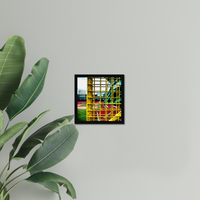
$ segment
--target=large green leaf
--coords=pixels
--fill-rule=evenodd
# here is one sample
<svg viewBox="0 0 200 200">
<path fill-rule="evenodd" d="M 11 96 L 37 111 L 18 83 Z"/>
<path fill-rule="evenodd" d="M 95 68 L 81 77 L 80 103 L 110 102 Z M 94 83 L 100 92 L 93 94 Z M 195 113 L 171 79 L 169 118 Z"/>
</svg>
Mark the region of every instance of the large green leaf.
<svg viewBox="0 0 200 200">
<path fill-rule="evenodd" d="M 0 112 L 0 133 L 3 127 L 3 113 L 1 109 Z"/>
<path fill-rule="evenodd" d="M 49 172 L 40 172 L 35 174 L 34 174 L 25 180 L 27 180 L 27 181 L 36 183 L 47 182 L 51 181 L 56 183 L 60 185 L 61 186 L 65 187 L 67 190 L 67 194 L 71 196 L 74 200 L 76 197 L 76 193 L 74 188 L 72 184 L 65 178 L 59 175 Z"/>
<path fill-rule="evenodd" d="M 74 116 L 72 115 L 68 116 L 65 116 L 61 118 L 55 120 L 49 123 L 42 127 L 26 139 L 24 143 L 23 143 L 15 157 L 16 158 L 25 158 L 28 154 L 36 145 L 40 144 L 44 140 L 48 133 L 49 133 L 56 128 L 57 128 L 64 125 L 72 120 Z"/>
<path fill-rule="evenodd" d="M 31 171 L 29 172 L 34 173 L 44 170 L 55 165 L 68 156 L 73 149 L 78 137 L 78 131 L 73 123 L 69 125 L 66 125 L 61 128 L 60 131 L 57 131 L 53 134 L 47 137 L 40 148 L 34 153 L 31 159 L 28 164 L 28 170 L 26 171 Z"/>
<path fill-rule="evenodd" d="M 7 189 L 5 187 L 4 189 L 0 195 L 0 199 L 2 199 L 3 196 L 7 193 Z M 8 194 L 5 199 L 5 200 L 9 200 L 10 199 L 10 195 Z M 0 189 L 1 189 L 3 185 L 0 181 Z"/>
<path fill-rule="evenodd" d="M 31 72 L 32 72 L 32 75 L 29 75 L 24 81 L 21 85 L 15 92 L 12 96 L 11 100 L 10 101 L 6 110 L 7 113 L 10 121 L 16 116 L 32 104 L 39 95 L 41 92 L 43 88 L 46 75 L 48 67 L 48 63 L 49 63 L 48 59 L 44 58 L 42 58 L 34 65 Z"/>
<path fill-rule="evenodd" d="M 26 124 L 27 126 L 27 122 L 20 122 L 16 124 L 11 127 L 4 132 L 3 132 L 1 136 L 0 134 L 0 148 L 10 139 L 21 130 L 23 129 Z"/>
<path fill-rule="evenodd" d="M 19 36 L 14 35 L 14 36 L 9 37 L 6 43 L 0 51 L 0 109 L 3 110 L 6 108 L 14 91 L 17 89 L 20 83 L 21 77 L 23 72 L 24 66 L 25 53 L 24 40 Z"/>
<path fill-rule="evenodd" d="M 13 146 L 13 148 L 10 153 L 9 157 L 9 161 L 11 161 L 18 148 L 22 142 L 25 137 L 28 133 L 39 120 L 50 110 L 48 110 L 42 113 L 37 117 L 32 120 L 27 126 L 25 130 L 16 138 L 12 146 Z"/>
</svg>

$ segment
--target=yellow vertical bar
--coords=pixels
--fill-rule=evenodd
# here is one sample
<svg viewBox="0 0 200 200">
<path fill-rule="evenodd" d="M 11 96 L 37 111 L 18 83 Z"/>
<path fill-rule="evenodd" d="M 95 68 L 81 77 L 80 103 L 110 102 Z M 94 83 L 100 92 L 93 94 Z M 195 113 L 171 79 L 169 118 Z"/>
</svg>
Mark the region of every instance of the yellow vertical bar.
<svg viewBox="0 0 200 200">
<path fill-rule="evenodd" d="M 86 121 L 91 121 L 92 113 L 92 79 L 91 77 L 87 77 L 87 97 L 86 112 Z"/>
<path fill-rule="evenodd" d="M 118 115 L 117 120 L 119 121 L 120 116 L 118 114 L 120 112 L 120 105 L 121 104 L 120 101 L 120 77 L 118 77 L 118 82 L 117 80 L 118 85 L 117 83 L 118 87 L 117 90 L 118 88 L 118 94 L 117 103 L 118 103 L 120 104 L 118 104 L 117 105 L 117 115 Z"/>
<path fill-rule="evenodd" d="M 95 110 L 94 112 L 95 104 L 95 79 L 93 76 L 92 81 L 92 93 L 93 91 L 92 95 L 93 93 L 92 106 L 92 121 L 95 121 Z"/>
<path fill-rule="evenodd" d="M 106 106 L 105 115 L 106 115 L 105 120 L 108 121 L 107 117 L 108 113 L 107 108 L 108 110 L 107 104 L 108 106 L 108 86 L 109 82 L 107 76 L 106 78 L 106 87 L 105 100 L 105 108 Z"/>
</svg>

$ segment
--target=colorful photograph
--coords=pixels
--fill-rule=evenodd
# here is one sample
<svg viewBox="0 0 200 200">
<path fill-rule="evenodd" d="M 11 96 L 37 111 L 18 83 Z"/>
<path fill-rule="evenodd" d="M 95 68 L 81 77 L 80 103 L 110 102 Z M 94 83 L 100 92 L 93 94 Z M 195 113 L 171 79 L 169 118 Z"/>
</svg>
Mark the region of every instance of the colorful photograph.
<svg viewBox="0 0 200 200">
<path fill-rule="evenodd" d="M 124 75 L 94 75 L 85 75 L 75 75 L 75 123 L 80 124 L 120 124 L 124 124 Z"/>
</svg>

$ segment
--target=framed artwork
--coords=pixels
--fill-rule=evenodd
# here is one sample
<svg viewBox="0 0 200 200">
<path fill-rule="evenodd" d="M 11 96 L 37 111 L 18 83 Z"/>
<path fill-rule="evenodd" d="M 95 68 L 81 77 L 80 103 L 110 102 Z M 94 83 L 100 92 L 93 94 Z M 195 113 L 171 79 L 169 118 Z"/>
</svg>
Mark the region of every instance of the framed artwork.
<svg viewBox="0 0 200 200">
<path fill-rule="evenodd" d="M 120 74 L 75 74 L 75 88 L 74 92 L 75 96 L 74 95 L 75 101 L 75 123 L 78 124 L 124 124 L 124 75 Z"/>
</svg>

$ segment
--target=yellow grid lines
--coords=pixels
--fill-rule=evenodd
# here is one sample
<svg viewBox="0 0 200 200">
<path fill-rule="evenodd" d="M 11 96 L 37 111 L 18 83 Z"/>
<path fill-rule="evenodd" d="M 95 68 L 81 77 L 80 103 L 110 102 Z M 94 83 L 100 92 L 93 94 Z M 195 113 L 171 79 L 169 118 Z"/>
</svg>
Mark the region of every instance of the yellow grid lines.
<svg viewBox="0 0 200 200">
<path fill-rule="evenodd" d="M 119 114 L 121 110 L 121 106 L 120 93 L 121 93 L 120 86 L 120 77 L 88 77 L 87 80 L 87 121 L 113 121 L 120 120 L 121 114 Z"/>
</svg>

